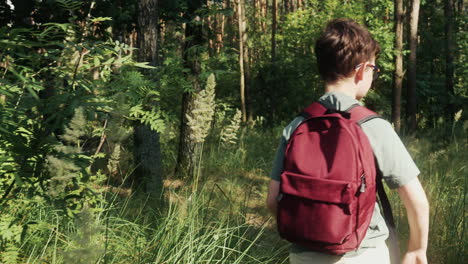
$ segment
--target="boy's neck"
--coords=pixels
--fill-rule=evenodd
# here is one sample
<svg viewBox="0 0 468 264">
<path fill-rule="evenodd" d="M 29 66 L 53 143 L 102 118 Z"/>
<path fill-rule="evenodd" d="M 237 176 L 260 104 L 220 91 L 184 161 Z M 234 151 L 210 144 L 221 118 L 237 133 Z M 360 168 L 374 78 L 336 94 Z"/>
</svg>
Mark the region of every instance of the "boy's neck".
<svg viewBox="0 0 468 264">
<path fill-rule="evenodd" d="M 338 92 L 349 96 L 355 99 L 356 99 L 357 90 L 355 87 L 354 83 L 350 80 L 345 79 L 332 84 L 328 83 L 325 86 L 325 90 L 327 93 L 332 92 Z"/>
</svg>

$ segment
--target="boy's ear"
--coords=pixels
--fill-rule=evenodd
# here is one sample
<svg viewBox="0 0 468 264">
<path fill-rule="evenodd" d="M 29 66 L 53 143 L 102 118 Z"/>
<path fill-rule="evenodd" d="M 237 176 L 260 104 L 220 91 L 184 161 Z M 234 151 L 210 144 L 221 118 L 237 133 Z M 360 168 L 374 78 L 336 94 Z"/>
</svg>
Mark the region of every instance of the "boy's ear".
<svg viewBox="0 0 468 264">
<path fill-rule="evenodd" d="M 366 63 L 361 63 L 361 66 L 359 68 L 355 69 L 355 74 L 354 79 L 355 83 L 359 83 L 358 82 L 363 80 L 364 72 L 365 66 L 366 68 Z"/>
</svg>

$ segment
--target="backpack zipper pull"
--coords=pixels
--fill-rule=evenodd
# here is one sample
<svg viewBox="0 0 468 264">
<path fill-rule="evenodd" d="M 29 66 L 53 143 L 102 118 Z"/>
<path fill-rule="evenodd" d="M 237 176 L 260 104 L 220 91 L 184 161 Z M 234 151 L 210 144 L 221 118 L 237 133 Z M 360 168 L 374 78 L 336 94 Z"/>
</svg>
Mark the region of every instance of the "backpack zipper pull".
<svg viewBox="0 0 468 264">
<path fill-rule="evenodd" d="M 361 182 L 360 191 L 361 193 L 365 192 L 366 186 L 365 174 L 362 174 L 361 177 Z"/>
<path fill-rule="evenodd" d="M 276 198 L 277 202 L 281 201 L 283 197 L 283 195 L 281 192 Z"/>
</svg>

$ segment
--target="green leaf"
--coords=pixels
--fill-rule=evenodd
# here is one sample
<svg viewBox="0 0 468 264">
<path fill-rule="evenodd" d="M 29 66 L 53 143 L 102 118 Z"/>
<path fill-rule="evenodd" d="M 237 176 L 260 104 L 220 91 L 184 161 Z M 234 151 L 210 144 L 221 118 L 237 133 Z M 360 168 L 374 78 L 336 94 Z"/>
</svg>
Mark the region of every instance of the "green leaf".
<svg viewBox="0 0 468 264">
<path fill-rule="evenodd" d="M 132 55 L 128 55 L 128 56 L 118 58 L 118 59 L 114 61 L 114 64 L 122 64 L 127 61 L 130 60 L 131 60 Z"/>
<path fill-rule="evenodd" d="M 14 173 L 15 181 L 16 185 L 19 187 L 23 186 L 24 182 L 23 181 L 18 173 Z"/>
<path fill-rule="evenodd" d="M 149 65 L 148 66 L 148 62 L 138 62 L 133 65 L 140 68 L 151 69 L 155 69 L 158 68 L 153 66 Z"/>
<path fill-rule="evenodd" d="M 96 67 L 100 65 L 100 60 L 98 56 L 95 56 L 94 59 L 94 66 Z"/>
<path fill-rule="evenodd" d="M 116 58 L 111 57 L 113 58 L 109 58 L 105 63 L 104 61 L 104 65 L 111 65 L 115 59 Z"/>
<path fill-rule="evenodd" d="M 112 21 L 112 17 L 98 17 L 90 19 L 90 22 L 95 23 L 97 23 L 105 21 Z"/>
</svg>

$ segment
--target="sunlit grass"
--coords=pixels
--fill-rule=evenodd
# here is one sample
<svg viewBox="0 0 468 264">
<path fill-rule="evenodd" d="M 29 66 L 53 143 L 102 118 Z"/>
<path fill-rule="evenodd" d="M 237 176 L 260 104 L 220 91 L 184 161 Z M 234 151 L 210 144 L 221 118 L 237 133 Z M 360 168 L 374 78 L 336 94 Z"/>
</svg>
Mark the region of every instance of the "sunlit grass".
<svg viewBox="0 0 468 264">
<path fill-rule="evenodd" d="M 139 194 L 128 194 L 125 198 L 109 191 L 107 201 L 99 208 L 88 208 L 73 220 L 59 217 L 51 208 L 40 208 L 35 212 L 37 225 L 25 240 L 21 249 L 24 263 L 188 263 L 287 263 L 288 243 L 280 239 L 276 232 L 274 220 L 264 206 L 267 191 L 268 175 L 276 148 L 279 133 L 257 129 L 244 130 L 236 147 L 223 147 L 215 140 L 206 143 L 196 190 L 190 180 L 167 179 L 165 186 L 165 202 L 161 204 L 158 200 Z M 462 263 L 467 251 L 466 231 L 467 171 L 467 134 L 463 128 L 441 141 L 430 133 L 418 138 L 404 137 L 404 141 L 421 171 L 420 179 L 427 193 L 431 207 L 431 225 L 428 254 L 430 263 Z M 395 191 L 389 193 L 393 204 L 400 236 L 402 251 L 406 247 L 405 242 L 409 234 L 405 211 Z"/>
</svg>

